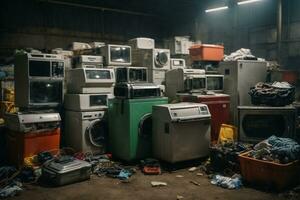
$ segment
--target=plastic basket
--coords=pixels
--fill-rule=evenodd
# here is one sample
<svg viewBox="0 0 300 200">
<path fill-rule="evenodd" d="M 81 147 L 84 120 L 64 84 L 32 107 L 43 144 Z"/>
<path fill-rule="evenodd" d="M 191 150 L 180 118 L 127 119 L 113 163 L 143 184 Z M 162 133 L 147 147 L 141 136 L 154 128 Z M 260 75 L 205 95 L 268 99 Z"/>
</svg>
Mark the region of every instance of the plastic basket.
<svg viewBox="0 0 300 200">
<path fill-rule="evenodd" d="M 294 185 L 298 184 L 300 179 L 300 164 L 299 160 L 290 163 L 284 164 L 280 164 L 272 162 L 255 159 L 248 156 L 251 151 L 249 151 L 239 155 L 239 159 L 240 163 L 241 173 L 245 181 L 254 184 L 261 186 L 267 186 L 278 191 L 285 189 Z"/>
</svg>

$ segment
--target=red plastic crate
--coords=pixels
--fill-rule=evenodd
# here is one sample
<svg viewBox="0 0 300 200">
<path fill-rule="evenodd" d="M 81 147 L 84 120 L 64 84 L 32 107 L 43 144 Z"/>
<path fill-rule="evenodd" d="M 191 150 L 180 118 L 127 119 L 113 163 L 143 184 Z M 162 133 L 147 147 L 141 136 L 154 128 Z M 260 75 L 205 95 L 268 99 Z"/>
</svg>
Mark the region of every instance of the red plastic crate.
<svg viewBox="0 0 300 200">
<path fill-rule="evenodd" d="M 224 54 L 224 46 L 218 45 L 204 44 L 200 44 L 202 45 L 194 45 L 189 49 L 189 53 L 193 61 L 219 61 L 223 60 Z"/>
<path fill-rule="evenodd" d="M 248 156 L 251 151 L 249 151 L 239 155 L 240 166 L 241 168 L 241 173 L 243 177 L 247 182 L 256 184 L 262 186 L 269 186 L 273 188 L 278 191 L 282 190 L 294 185 L 298 184 L 300 179 L 300 164 L 299 160 L 290 163 L 284 164 L 280 164 L 272 162 L 255 159 Z"/>
</svg>

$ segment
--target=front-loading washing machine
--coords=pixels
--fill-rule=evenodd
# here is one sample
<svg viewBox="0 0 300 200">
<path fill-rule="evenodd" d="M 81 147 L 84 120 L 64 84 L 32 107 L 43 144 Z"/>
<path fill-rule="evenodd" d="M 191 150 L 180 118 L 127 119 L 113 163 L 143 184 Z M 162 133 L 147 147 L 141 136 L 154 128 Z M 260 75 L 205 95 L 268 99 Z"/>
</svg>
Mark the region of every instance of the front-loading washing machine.
<svg viewBox="0 0 300 200">
<path fill-rule="evenodd" d="M 108 128 L 105 114 L 106 112 L 105 110 L 97 111 L 89 111 L 83 112 L 65 110 L 65 132 L 64 136 L 65 138 L 65 142 L 67 146 L 72 148 L 76 151 L 85 153 L 89 152 L 96 153 L 105 153 L 107 146 L 107 140 Z"/>
<path fill-rule="evenodd" d="M 109 139 L 110 149 L 113 155 L 114 156 L 122 160 L 128 161 L 132 161 L 149 157 L 152 155 L 152 106 L 161 104 L 165 104 L 168 102 L 168 98 L 164 97 L 150 97 L 146 98 L 126 99 L 115 98 L 109 101 L 109 110 L 108 114 L 109 122 Z"/>
</svg>

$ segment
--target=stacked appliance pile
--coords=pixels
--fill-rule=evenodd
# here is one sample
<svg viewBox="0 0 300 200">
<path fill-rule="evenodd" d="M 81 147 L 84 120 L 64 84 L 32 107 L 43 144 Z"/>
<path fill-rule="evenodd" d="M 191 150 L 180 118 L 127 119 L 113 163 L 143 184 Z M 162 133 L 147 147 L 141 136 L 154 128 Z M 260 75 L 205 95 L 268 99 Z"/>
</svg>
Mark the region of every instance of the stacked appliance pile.
<svg viewBox="0 0 300 200">
<path fill-rule="evenodd" d="M 20 53 L 15 56 L 15 103 L 19 108 L 20 112 L 12 114 L 6 114 L 5 119 L 8 130 L 7 137 L 9 161 L 17 165 L 22 165 L 24 161 L 24 158 L 32 156 L 44 151 L 56 151 L 59 149 L 60 141 L 60 122 L 61 120 L 59 111 L 63 101 L 64 69 L 65 66 L 64 59 L 61 55 L 36 53 Z"/>
<path fill-rule="evenodd" d="M 68 92 L 65 96 L 64 109 L 65 107 L 65 127 L 64 140 L 66 145 L 73 148 L 77 151 L 87 153 L 85 152 L 98 153 L 105 153 L 107 146 L 107 138 L 108 132 L 106 119 L 108 99 L 113 97 L 113 86 L 115 82 L 115 75 L 113 69 L 103 68 L 103 56 L 80 55 L 74 58 L 74 69 L 70 69 L 67 74 L 67 86 Z"/>
<path fill-rule="evenodd" d="M 223 46 L 214 45 L 192 45 L 189 49 L 190 58 L 192 61 L 192 68 L 180 67 L 172 67 L 172 70 L 166 73 L 166 96 L 172 99 L 178 99 L 184 102 L 192 102 L 203 103 L 208 105 L 212 117 L 211 121 L 212 125 L 211 130 L 211 140 L 216 141 L 218 137 L 221 124 L 229 122 L 229 102 L 230 96 L 227 94 L 223 94 L 224 84 L 224 76 L 216 71 L 216 68 L 209 69 L 205 66 L 213 64 L 213 66 L 221 61 L 223 57 Z"/>
</svg>

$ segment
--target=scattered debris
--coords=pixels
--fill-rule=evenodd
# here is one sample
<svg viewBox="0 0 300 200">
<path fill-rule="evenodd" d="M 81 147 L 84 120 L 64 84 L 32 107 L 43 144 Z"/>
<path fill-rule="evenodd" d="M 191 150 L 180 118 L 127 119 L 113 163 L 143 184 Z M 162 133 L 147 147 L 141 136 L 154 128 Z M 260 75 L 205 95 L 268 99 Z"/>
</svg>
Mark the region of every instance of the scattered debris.
<svg viewBox="0 0 300 200">
<path fill-rule="evenodd" d="M 148 159 L 142 160 L 141 161 L 141 168 L 142 172 L 146 175 L 157 175 L 161 174 L 161 169 L 159 161 L 155 159 L 149 158 Z"/>
<path fill-rule="evenodd" d="M 176 178 L 183 178 L 185 176 L 181 175 L 176 175 Z"/>
<path fill-rule="evenodd" d="M 191 169 L 190 167 L 188 171 L 190 172 L 193 172 L 197 170 L 197 167 L 191 167 Z"/>
<path fill-rule="evenodd" d="M 15 181 L 1 189 L 0 190 L 0 198 L 12 197 L 16 195 L 20 192 L 22 191 L 22 183 L 17 181 Z"/>
<path fill-rule="evenodd" d="M 233 189 L 238 189 L 242 186 L 241 175 L 236 174 L 231 177 L 221 176 L 223 175 L 217 175 L 213 176 L 212 181 L 211 179 L 211 184 L 220 186 L 224 188 Z"/>
<path fill-rule="evenodd" d="M 152 187 L 165 186 L 167 186 L 167 183 L 165 182 L 155 181 L 151 181 L 151 183 Z"/>
<path fill-rule="evenodd" d="M 196 181 L 190 181 L 190 183 L 192 183 L 197 186 L 200 186 L 200 183 Z"/>
<path fill-rule="evenodd" d="M 203 176 L 203 173 L 198 173 L 195 175 L 199 176 Z"/>
<path fill-rule="evenodd" d="M 177 195 L 177 200 L 184 199 L 184 197 L 180 195 Z"/>
</svg>

